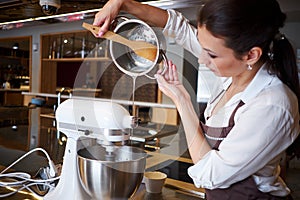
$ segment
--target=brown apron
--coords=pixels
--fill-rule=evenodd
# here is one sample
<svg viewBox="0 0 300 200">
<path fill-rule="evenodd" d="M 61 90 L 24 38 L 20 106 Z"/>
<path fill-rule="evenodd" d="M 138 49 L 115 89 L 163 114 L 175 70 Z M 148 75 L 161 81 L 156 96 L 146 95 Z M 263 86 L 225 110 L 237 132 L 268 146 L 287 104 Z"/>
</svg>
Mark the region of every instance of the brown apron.
<svg viewBox="0 0 300 200">
<path fill-rule="evenodd" d="M 290 195 L 287 197 L 279 197 L 273 196 L 268 193 L 264 193 L 258 190 L 256 185 L 251 175 L 249 177 L 232 185 L 228 188 L 222 189 L 212 189 L 214 190 L 205 189 L 206 193 L 206 199 L 209 200 L 267 200 L 272 200 L 293 199 Z M 205 134 L 207 141 L 211 145 L 212 149 L 218 150 L 219 146 L 223 139 L 227 136 L 234 125 L 234 118 L 236 111 L 245 104 L 241 101 L 238 105 L 234 110 L 230 117 L 229 122 L 229 126 L 220 128 L 210 127 L 206 126 L 204 123 L 200 122 L 201 127 Z"/>
</svg>

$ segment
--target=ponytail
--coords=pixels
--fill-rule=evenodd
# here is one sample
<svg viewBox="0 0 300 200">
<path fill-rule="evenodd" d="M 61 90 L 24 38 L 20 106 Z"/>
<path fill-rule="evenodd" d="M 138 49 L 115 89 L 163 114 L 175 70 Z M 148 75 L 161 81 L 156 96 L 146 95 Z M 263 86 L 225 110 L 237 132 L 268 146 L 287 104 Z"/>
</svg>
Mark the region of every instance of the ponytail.
<svg viewBox="0 0 300 200">
<path fill-rule="evenodd" d="M 277 74 L 281 81 L 287 85 L 295 94 L 298 100 L 298 111 L 300 108 L 299 100 L 300 98 L 300 90 L 299 83 L 298 70 L 295 53 L 293 48 L 290 42 L 285 36 L 281 34 L 276 34 L 275 38 L 271 44 L 271 47 L 269 55 L 271 64 L 269 70 Z M 287 148 L 287 153 L 290 158 L 291 159 L 295 157 L 300 158 L 300 136 L 294 141 L 292 145 Z"/>
<path fill-rule="evenodd" d="M 272 47 L 270 49 L 269 55 L 271 62 L 270 68 L 269 70 L 277 75 L 283 83 L 284 83 L 294 92 L 298 99 L 298 104 L 299 106 L 300 93 L 298 70 L 295 53 L 293 48 L 291 44 L 287 38 L 283 35 L 281 34 L 277 34 L 271 44 Z"/>
<path fill-rule="evenodd" d="M 295 52 L 291 44 L 287 38 L 282 34 L 278 33 L 275 37 L 273 41 L 272 40 L 269 54 L 271 64 L 269 65 L 271 69 L 269 69 L 271 72 L 276 74 L 282 82 L 286 84 L 296 95 L 298 99 L 298 105 L 300 105 L 299 103 L 300 95 L 300 90 L 298 73 L 298 69 L 296 59 Z M 300 109 L 300 106 L 298 106 L 298 109 Z"/>
</svg>

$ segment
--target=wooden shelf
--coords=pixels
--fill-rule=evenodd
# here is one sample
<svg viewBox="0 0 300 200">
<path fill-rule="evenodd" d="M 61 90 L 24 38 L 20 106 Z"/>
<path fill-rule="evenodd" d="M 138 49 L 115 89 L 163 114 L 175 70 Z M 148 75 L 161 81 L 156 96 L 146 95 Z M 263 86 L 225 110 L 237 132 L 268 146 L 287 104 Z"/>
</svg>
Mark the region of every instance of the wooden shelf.
<svg viewBox="0 0 300 200">
<path fill-rule="evenodd" d="M 111 58 L 107 57 L 88 57 L 84 58 L 63 58 L 47 59 L 49 58 L 45 59 L 41 59 L 44 61 L 53 62 L 74 62 L 91 61 L 100 61 L 102 62 L 107 61 L 111 61 Z"/>
<path fill-rule="evenodd" d="M 3 59 L 19 60 L 24 59 L 25 60 L 29 60 L 29 58 L 22 57 L 12 56 L 6 56 L 0 55 L 0 58 Z"/>
</svg>

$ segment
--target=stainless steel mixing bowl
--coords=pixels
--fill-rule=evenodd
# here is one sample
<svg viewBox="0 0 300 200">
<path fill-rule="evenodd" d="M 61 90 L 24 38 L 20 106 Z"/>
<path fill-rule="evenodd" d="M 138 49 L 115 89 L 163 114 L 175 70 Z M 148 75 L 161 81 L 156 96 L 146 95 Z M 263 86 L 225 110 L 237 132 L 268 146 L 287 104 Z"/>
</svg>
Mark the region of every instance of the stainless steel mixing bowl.
<svg viewBox="0 0 300 200">
<path fill-rule="evenodd" d="M 82 185 L 86 192 L 94 199 L 128 199 L 135 193 L 142 181 L 145 169 L 147 154 L 142 150 L 134 147 L 124 146 L 117 147 L 114 151 L 112 156 L 107 156 L 105 148 L 99 145 L 92 146 L 79 150 L 77 156 L 79 177 Z"/>
</svg>

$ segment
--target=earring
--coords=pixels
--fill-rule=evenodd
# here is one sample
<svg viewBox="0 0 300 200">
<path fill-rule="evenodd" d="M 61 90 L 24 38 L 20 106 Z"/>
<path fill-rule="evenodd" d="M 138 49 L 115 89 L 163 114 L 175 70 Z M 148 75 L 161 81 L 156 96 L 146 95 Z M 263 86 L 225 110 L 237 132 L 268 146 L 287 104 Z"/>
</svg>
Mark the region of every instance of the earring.
<svg viewBox="0 0 300 200">
<path fill-rule="evenodd" d="M 247 66 L 247 70 L 250 71 L 253 69 L 251 65 L 250 64 Z"/>
</svg>

